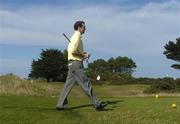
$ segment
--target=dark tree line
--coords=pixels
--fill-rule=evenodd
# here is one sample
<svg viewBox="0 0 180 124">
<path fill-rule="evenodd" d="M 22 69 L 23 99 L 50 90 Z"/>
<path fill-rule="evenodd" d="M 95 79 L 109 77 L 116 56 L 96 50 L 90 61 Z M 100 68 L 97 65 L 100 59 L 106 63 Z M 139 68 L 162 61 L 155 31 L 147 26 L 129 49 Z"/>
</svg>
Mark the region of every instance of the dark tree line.
<svg viewBox="0 0 180 124">
<path fill-rule="evenodd" d="M 45 78 L 48 82 L 51 81 L 65 81 L 67 74 L 68 69 L 67 68 L 67 52 L 66 50 L 62 52 L 60 50 L 56 49 L 45 49 L 47 50 L 42 50 L 41 54 L 40 52 L 40 57 L 36 60 L 33 59 L 31 67 L 31 71 L 29 75 L 30 78 L 36 78 L 34 79 Z M 123 75 L 125 78 L 128 74 L 128 76 L 132 76 L 132 74 L 135 70 L 136 66 L 136 64 L 131 58 L 118 56 L 119 57 L 114 58 L 112 57 L 106 61 L 107 60 L 102 59 L 98 59 L 88 64 L 87 72 L 88 72 L 90 76 L 94 76 L 99 73 L 106 75 L 104 77 L 108 76 L 111 77 L 119 77 Z M 163 54 L 169 59 L 171 59 L 175 61 L 180 62 L 180 38 L 176 38 L 176 42 L 170 41 L 164 46 L 165 50 Z M 174 64 L 170 67 L 177 69 L 180 69 L 180 64 Z"/>
<path fill-rule="evenodd" d="M 132 74 L 136 67 L 136 63 L 131 59 L 127 57 L 123 57 L 119 56 L 120 57 L 114 58 L 113 57 L 106 61 L 102 59 L 98 59 L 88 65 L 89 69 L 94 73 L 103 72 L 118 73 L 121 73 Z"/>
<path fill-rule="evenodd" d="M 45 78 L 48 82 L 51 81 L 65 81 L 67 74 L 68 69 L 67 68 L 67 52 L 66 50 L 62 52 L 57 49 L 45 49 L 47 50 L 42 50 L 42 51 L 39 58 L 36 60 L 33 59 L 31 67 L 31 71 L 29 75 L 29 78 L 36 78 L 34 79 Z M 136 67 L 136 66 L 135 62 L 127 57 L 120 57 L 120 56 L 116 58 L 111 58 L 107 61 L 106 61 L 102 59 L 98 59 L 94 61 L 88 65 L 87 71 L 94 74 L 97 72 L 109 72 L 113 74 L 114 73 L 123 73 L 132 74 Z"/>
</svg>

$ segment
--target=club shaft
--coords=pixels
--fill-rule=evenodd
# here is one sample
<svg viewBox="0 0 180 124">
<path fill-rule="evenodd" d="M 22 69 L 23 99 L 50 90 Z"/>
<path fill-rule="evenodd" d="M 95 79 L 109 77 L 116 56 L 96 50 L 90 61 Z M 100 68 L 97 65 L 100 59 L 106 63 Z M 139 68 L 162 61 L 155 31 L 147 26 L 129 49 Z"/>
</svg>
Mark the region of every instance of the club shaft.
<svg viewBox="0 0 180 124">
<path fill-rule="evenodd" d="M 67 37 L 65 33 L 63 33 L 63 36 L 67 39 L 69 43 L 71 42 L 68 37 Z"/>
</svg>

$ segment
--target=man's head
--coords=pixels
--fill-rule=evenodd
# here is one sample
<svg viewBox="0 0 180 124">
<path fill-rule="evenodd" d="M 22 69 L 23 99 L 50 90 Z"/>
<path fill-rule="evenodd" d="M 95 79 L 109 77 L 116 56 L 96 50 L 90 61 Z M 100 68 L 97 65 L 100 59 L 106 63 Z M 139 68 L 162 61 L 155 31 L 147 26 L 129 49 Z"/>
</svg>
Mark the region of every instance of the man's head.
<svg viewBox="0 0 180 124">
<path fill-rule="evenodd" d="M 76 22 L 75 22 L 74 26 L 74 30 L 79 31 L 82 35 L 84 33 L 86 29 L 85 24 L 85 22 L 83 21 L 78 21 Z"/>
</svg>

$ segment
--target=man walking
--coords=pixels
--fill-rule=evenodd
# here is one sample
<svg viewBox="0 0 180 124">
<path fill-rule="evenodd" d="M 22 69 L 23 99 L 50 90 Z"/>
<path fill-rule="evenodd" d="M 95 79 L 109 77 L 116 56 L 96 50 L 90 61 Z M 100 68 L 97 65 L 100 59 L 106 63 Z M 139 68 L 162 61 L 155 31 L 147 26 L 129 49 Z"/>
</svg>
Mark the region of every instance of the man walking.
<svg viewBox="0 0 180 124">
<path fill-rule="evenodd" d="M 90 54 L 86 52 L 84 52 L 83 47 L 83 43 L 81 39 L 82 35 L 83 34 L 84 34 L 86 29 L 85 24 L 85 22 L 81 21 L 77 21 L 74 25 L 74 29 L 75 31 L 70 40 L 70 42 L 68 48 L 68 73 L 64 87 L 59 97 L 56 109 L 58 110 L 62 110 L 68 107 L 68 102 L 67 98 L 74 84 L 77 82 L 82 88 L 89 97 L 91 101 L 96 109 L 97 110 L 102 110 L 107 104 L 107 102 L 103 102 L 97 99 L 93 91 L 91 83 L 90 83 L 88 78 L 84 71 L 83 60 L 88 59 L 90 56 Z"/>
</svg>

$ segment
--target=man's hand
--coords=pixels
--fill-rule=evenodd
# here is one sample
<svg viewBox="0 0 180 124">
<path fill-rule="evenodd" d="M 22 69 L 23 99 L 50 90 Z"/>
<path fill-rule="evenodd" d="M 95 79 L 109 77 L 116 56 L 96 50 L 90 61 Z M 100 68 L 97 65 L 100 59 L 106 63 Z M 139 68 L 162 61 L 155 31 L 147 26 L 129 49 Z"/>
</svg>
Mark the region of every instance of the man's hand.
<svg viewBox="0 0 180 124">
<path fill-rule="evenodd" d="M 86 52 L 84 52 L 84 56 L 85 60 L 86 58 L 90 58 L 91 54 Z"/>
</svg>

